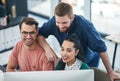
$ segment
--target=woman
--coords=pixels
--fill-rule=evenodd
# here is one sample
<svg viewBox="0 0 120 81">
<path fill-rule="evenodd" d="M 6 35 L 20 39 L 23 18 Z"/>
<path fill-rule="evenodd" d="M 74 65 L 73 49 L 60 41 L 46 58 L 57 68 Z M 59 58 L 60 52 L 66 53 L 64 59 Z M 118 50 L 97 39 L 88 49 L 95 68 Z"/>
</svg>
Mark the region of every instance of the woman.
<svg viewBox="0 0 120 81">
<path fill-rule="evenodd" d="M 86 63 L 82 62 L 82 58 L 84 54 L 82 54 L 82 50 L 79 39 L 78 38 L 75 34 L 74 34 L 70 36 L 65 38 L 62 44 L 61 53 L 62 58 L 61 58 L 55 68 L 55 70 L 75 70 L 86 69 L 90 69 L 90 68 Z"/>
</svg>

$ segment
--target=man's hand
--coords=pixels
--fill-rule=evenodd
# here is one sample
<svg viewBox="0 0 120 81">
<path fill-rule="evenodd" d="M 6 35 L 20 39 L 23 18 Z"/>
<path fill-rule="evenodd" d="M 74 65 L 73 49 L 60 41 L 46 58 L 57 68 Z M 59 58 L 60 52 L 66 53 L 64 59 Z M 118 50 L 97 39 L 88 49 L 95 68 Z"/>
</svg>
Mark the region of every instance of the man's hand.
<svg viewBox="0 0 120 81">
<path fill-rule="evenodd" d="M 45 53 L 49 61 L 54 61 L 58 58 L 57 57 L 55 53 L 52 49 L 53 48 L 48 48 L 50 49 L 45 49 L 45 52 L 47 53 Z"/>
<path fill-rule="evenodd" d="M 109 76 L 111 81 L 120 80 L 120 74 L 115 72 L 116 71 L 113 71 L 109 73 Z"/>
<path fill-rule="evenodd" d="M 58 61 L 58 58 L 54 51 L 53 52 L 52 48 L 48 48 L 50 49 L 44 50 L 46 51 L 46 55 L 49 61 L 53 61 L 54 63 L 54 65 L 55 67 Z"/>
<path fill-rule="evenodd" d="M 49 61 L 54 61 L 54 64 L 56 64 L 58 60 L 58 58 L 53 50 L 47 42 L 46 43 L 45 37 L 41 36 L 37 36 L 39 37 L 37 39 L 40 46 L 43 47 L 46 53 L 45 53 Z"/>
</svg>

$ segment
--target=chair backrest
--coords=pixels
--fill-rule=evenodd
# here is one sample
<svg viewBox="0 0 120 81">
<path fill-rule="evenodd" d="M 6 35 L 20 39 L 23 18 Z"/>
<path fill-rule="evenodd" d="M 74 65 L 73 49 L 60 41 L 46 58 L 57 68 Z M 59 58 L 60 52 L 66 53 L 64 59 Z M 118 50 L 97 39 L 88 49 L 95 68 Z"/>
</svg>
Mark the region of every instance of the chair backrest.
<svg viewBox="0 0 120 81">
<path fill-rule="evenodd" d="M 91 68 L 94 69 L 94 75 L 95 73 L 94 80 L 97 81 L 110 81 L 109 77 L 108 77 L 107 73 L 97 68 Z"/>
<path fill-rule="evenodd" d="M 6 72 L 6 68 L 4 66 L 0 65 L 0 70 L 3 70 L 1 71 Z"/>
<path fill-rule="evenodd" d="M 94 71 L 95 76 L 94 74 L 94 80 L 97 81 L 110 81 L 110 79 L 107 73 L 107 72 L 104 71 L 100 69 L 96 68 L 92 68 Z M 114 80 L 116 81 L 120 81 L 120 80 Z"/>
</svg>

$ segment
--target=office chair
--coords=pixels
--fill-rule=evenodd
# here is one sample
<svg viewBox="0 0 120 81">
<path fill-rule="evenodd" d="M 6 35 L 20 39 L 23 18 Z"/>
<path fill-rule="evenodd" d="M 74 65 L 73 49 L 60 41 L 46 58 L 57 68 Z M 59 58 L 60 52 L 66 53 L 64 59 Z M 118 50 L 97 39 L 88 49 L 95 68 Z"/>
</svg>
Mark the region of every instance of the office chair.
<svg viewBox="0 0 120 81">
<path fill-rule="evenodd" d="M 3 70 L 1 71 L 6 72 L 6 68 L 4 66 L 0 65 L 0 70 Z"/>
<path fill-rule="evenodd" d="M 95 76 L 94 77 L 94 81 L 110 81 L 110 79 L 108 75 L 106 74 L 108 73 L 98 68 L 92 67 L 92 68 L 94 71 Z M 116 81 L 120 81 L 120 80 L 114 80 Z"/>
</svg>

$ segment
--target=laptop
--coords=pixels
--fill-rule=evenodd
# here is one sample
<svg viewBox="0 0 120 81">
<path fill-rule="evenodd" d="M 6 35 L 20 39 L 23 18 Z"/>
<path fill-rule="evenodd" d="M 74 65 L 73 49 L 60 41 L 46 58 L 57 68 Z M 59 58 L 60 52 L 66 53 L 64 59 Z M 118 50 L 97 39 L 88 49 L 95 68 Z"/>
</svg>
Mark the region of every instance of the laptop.
<svg viewBox="0 0 120 81">
<path fill-rule="evenodd" d="M 71 70 L 67 71 L 63 70 L 61 72 L 61 70 L 59 71 L 38 71 L 24 72 L 4 72 L 4 81 L 94 81 L 94 70 Z"/>
</svg>

